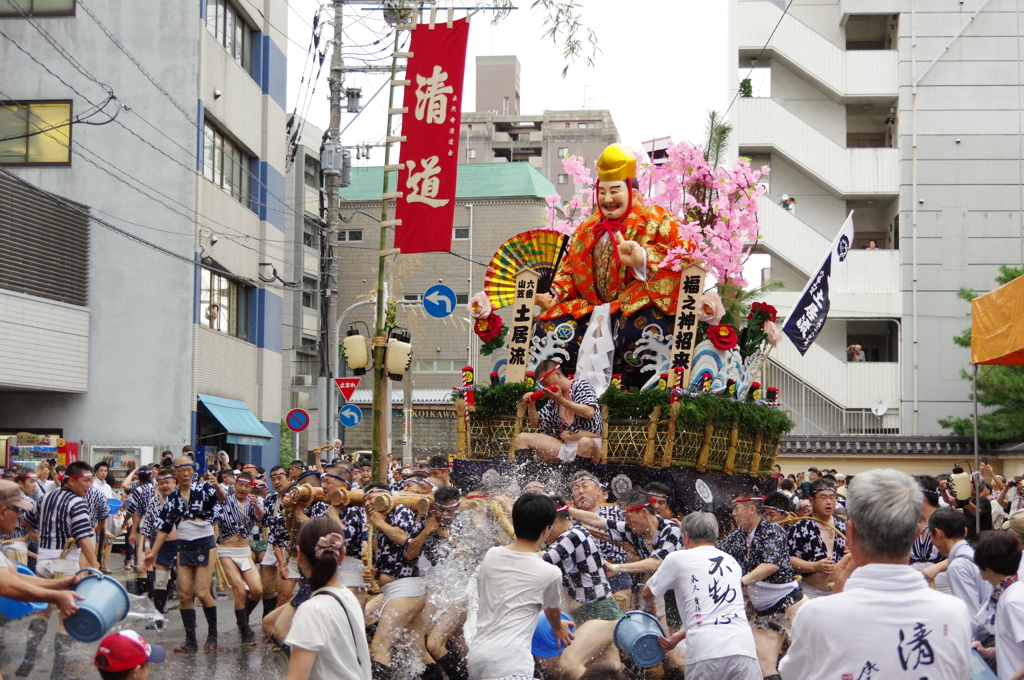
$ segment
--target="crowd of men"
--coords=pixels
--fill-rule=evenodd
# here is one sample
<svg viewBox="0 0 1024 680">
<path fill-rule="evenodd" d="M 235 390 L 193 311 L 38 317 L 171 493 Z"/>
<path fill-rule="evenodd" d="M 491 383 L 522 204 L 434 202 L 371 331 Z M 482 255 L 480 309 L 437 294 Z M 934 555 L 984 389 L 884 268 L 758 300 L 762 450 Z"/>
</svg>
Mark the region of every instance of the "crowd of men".
<svg viewBox="0 0 1024 680">
<path fill-rule="evenodd" d="M 896 470 L 875 470 L 851 476 L 814 468 L 785 478 L 777 468 L 777 490 L 765 495 L 754 487 L 730 500 L 731 513 L 685 512 L 674 490 L 657 482 L 613 496 L 595 474 L 585 469 L 556 476 L 536 474 L 512 490 L 507 485 L 454 487 L 447 458 L 440 455 L 412 466 L 388 465 L 388 483 L 371 481 L 369 470 L 339 454 L 330 464 L 260 467 L 224 462 L 200 475 L 193 451 L 165 455 L 159 465 L 137 469 L 126 482 L 125 526 L 135 593 L 149 593 L 160 612 L 177 596 L 185 637 L 175 653 L 199 652 L 197 599 L 205 620 L 204 652 L 222 652 L 214 594 L 217 578 L 231 590 L 240 644 L 259 644 L 251 615 L 261 605 L 262 642 L 284 652 L 294 611 L 311 595 L 295 556 L 295 537 L 303 523 L 322 516 L 336 521 L 345 544 L 336 575 L 362 605 L 371 665 L 352 677 L 495 680 L 499 678 L 619 679 L 635 663 L 614 644 L 615 626 L 626 613 L 642 609 L 657 617 L 663 628 L 664 676 L 671 680 L 789 678 L 969 678 L 973 652 L 991 666 L 999 679 L 1024 677 L 1024 592 L 1016 585 L 1024 534 L 1023 482 L 1002 480 L 987 464 L 971 479 L 982 499 L 957 499 L 946 475 L 910 477 Z M 17 583 L 69 613 L 75 607 L 65 592 L 82 566 L 101 567 L 100 550 L 107 525 L 105 469 L 77 461 L 60 470 L 49 492 L 29 468 L 10 469 L 11 481 L 0 482 L 0 528 L 7 567 L 11 560 L 30 562 L 41 579 Z M 527 638 L 543 613 L 562 647 L 553 657 L 534 657 Z M 48 623 L 49 609 L 31 620 L 19 678 L 31 673 Z M 62 680 L 72 641 L 62 628 L 56 639 L 52 679 Z M 305 484 L 322 489 L 320 497 L 288 492 Z M 10 587 L 0 569 L 0 596 Z"/>
</svg>

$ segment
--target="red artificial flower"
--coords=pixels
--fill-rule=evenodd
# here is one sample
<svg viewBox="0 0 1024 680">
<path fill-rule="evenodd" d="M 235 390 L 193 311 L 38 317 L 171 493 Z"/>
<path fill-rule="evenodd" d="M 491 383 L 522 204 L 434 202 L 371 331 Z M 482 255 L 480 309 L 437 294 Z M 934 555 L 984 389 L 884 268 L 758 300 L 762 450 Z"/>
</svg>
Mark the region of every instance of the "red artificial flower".
<svg viewBox="0 0 1024 680">
<path fill-rule="evenodd" d="M 707 329 L 707 337 L 717 350 L 729 350 L 735 348 L 738 343 L 738 337 L 736 332 L 731 326 L 724 324 L 711 326 Z"/>
<path fill-rule="evenodd" d="M 484 318 L 477 319 L 474 324 L 474 331 L 482 341 L 486 343 L 496 338 L 500 333 L 503 326 L 503 322 L 500 316 L 496 314 L 492 314 Z"/>
<path fill-rule="evenodd" d="M 754 302 L 751 306 L 751 311 L 747 318 L 751 320 L 756 313 L 761 312 L 768 315 L 768 320 L 774 323 L 777 319 L 777 309 L 769 304 L 760 302 Z"/>
</svg>

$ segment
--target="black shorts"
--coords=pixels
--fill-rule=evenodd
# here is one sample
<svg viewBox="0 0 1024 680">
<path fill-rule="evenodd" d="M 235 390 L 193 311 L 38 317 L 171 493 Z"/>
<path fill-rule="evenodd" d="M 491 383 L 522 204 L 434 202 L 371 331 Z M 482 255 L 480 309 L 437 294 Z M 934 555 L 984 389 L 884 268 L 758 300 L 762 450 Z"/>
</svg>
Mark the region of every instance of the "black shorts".
<svg viewBox="0 0 1024 680">
<path fill-rule="evenodd" d="M 181 567 L 202 567 L 210 565 L 210 551 L 215 547 L 214 536 L 209 536 L 189 541 L 178 539 L 178 565 Z"/>
<path fill-rule="evenodd" d="M 781 617 L 785 615 L 785 610 L 800 601 L 804 596 L 801 589 L 797 587 L 776 603 L 765 610 L 757 610 L 754 622 L 755 627 L 782 632 L 784 629 L 778 622 Z"/>
<path fill-rule="evenodd" d="M 176 540 L 171 541 L 165 541 L 157 555 L 156 560 L 156 564 L 167 567 L 172 567 L 177 566 L 177 559 L 180 541 Z"/>
</svg>

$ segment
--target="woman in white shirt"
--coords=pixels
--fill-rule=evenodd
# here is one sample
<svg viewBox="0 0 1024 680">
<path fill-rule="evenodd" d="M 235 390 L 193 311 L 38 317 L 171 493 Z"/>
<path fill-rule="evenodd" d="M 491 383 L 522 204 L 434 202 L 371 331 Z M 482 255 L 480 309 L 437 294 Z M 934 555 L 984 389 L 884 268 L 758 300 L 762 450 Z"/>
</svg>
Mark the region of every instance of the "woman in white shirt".
<svg viewBox="0 0 1024 680">
<path fill-rule="evenodd" d="M 297 609 L 285 642 L 292 647 L 287 680 L 371 680 L 371 659 L 365 635 L 365 624 L 361 608 L 355 597 L 337 578 L 338 564 L 344 556 L 346 547 L 342 526 L 328 516 L 308 520 L 299 531 L 297 562 L 302 573 L 308 580 L 312 596 Z"/>
</svg>

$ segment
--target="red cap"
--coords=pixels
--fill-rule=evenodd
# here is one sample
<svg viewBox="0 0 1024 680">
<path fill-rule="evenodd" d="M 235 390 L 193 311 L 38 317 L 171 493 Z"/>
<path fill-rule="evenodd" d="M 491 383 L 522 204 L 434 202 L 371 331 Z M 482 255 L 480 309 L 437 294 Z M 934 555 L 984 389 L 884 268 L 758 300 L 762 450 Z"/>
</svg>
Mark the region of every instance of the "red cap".
<svg viewBox="0 0 1024 680">
<path fill-rule="evenodd" d="M 117 672 L 129 670 L 148 662 L 162 663 L 166 657 L 166 651 L 162 646 L 150 644 L 135 632 L 130 630 L 123 630 L 106 636 L 100 643 L 94 659 L 94 665 L 104 671 Z"/>
</svg>

